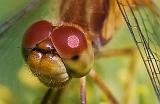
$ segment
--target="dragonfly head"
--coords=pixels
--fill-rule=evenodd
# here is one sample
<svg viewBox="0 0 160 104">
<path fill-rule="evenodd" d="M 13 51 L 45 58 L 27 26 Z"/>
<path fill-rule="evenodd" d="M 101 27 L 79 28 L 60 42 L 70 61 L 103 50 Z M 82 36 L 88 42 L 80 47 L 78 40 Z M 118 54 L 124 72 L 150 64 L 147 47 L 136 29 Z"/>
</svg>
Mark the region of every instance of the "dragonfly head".
<svg viewBox="0 0 160 104">
<path fill-rule="evenodd" d="M 93 52 L 91 44 L 88 38 L 87 39 L 87 35 L 79 26 L 72 24 L 63 24 L 59 26 L 54 26 L 50 23 L 47 21 L 43 20 L 33 24 L 26 32 L 24 36 L 22 47 L 24 57 L 31 70 L 40 80 L 42 82 L 46 85 L 52 87 L 58 87 L 66 85 L 67 82 L 73 77 L 78 77 L 78 78 L 86 75 L 90 70 L 93 64 Z"/>
</svg>

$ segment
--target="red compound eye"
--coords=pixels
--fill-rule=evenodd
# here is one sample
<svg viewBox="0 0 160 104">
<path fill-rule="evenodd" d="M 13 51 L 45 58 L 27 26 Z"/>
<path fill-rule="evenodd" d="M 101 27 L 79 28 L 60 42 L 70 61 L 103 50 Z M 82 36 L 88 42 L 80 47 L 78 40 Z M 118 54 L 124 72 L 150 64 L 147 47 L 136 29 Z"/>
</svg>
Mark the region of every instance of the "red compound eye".
<svg viewBox="0 0 160 104">
<path fill-rule="evenodd" d="M 74 56 L 79 55 L 83 50 L 87 48 L 87 43 L 85 35 L 83 31 L 79 28 L 73 25 L 69 26 L 71 25 L 63 25 L 55 29 L 51 35 L 51 38 L 54 45 L 60 56 L 64 58 L 70 58 Z"/>
<path fill-rule="evenodd" d="M 32 25 L 26 32 L 23 40 L 23 47 L 26 48 L 34 48 L 36 44 L 42 41 L 48 37 L 51 33 L 52 32 L 52 28 L 53 28 L 51 23 L 45 20 L 40 20 L 42 21 L 39 21 L 33 24 Z"/>
</svg>

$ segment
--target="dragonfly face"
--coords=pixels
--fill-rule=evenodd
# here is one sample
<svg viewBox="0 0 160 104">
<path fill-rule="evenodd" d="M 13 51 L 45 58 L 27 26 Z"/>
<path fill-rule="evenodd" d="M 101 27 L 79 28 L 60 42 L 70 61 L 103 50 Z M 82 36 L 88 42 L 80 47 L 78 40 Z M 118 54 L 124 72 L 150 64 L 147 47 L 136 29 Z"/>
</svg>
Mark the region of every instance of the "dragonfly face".
<svg viewBox="0 0 160 104">
<path fill-rule="evenodd" d="M 93 52 L 94 54 L 92 47 L 96 48 L 100 46 L 100 47 L 104 45 L 109 41 L 118 27 L 120 27 L 121 15 L 124 12 L 119 10 L 120 6 L 125 7 L 131 7 L 124 10 L 132 12 L 137 6 L 142 5 L 146 6 L 151 10 L 153 10 L 152 0 L 119 0 L 121 1 L 115 0 L 113 2 L 110 0 L 68 0 L 66 3 L 66 0 L 62 0 L 60 7 L 60 20 L 62 24 L 58 26 L 54 26 L 50 22 L 46 21 L 41 21 L 37 22 L 30 27 L 27 31 L 24 37 L 23 44 L 23 52 L 25 59 L 31 70 L 45 85 L 52 87 L 59 87 L 63 86 L 73 77 L 77 77 L 79 78 L 85 76 L 90 70 L 93 64 Z M 102 32 L 105 27 L 106 32 Z M 138 23 L 136 23 L 136 24 L 138 28 Z M 136 2 L 138 4 L 133 4 Z M 93 43 L 91 46 L 91 41 Z M 128 4 L 131 3 L 131 5 Z"/>
<path fill-rule="evenodd" d="M 52 24 L 47 21 L 43 20 L 35 23 L 29 28 L 25 34 L 23 41 L 23 54 L 27 63 L 31 69 L 32 72 L 46 85 L 52 87 L 58 87 L 63 86 L 68 82 L 71 77 L 81 77 L 87 74 L 90 70 L 92 66 L 93 62 L 93 53 L 90 41 L 87 40 L 86 34 L 81 28 L 75 25 L 69 24 L 63 24 L 60 26 L 52 26 Z"/>
</svg>

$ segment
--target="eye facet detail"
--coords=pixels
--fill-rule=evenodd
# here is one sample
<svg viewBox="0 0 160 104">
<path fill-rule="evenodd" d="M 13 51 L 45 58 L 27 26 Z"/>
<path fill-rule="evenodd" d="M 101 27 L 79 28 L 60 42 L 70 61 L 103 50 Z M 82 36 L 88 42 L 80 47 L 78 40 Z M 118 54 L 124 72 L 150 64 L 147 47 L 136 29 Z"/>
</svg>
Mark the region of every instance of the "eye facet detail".
<svg viewBox="0 0 160 104">
<path fill-rule="evenodd" d="M 63 25 L 58 27 L 54 30 L 53 31 L 51 35 L 51 39 L 55 47 L 55 48 L 58 52 L 61 57 L 66 58 L 70 58 L 79 54 L 85 49 L 87 48 L 87 44 L 85 35 L 86 35 L 79 27 L 72 25 L 67 25 L 69 24 L 65 25 L 65 24 Z"/>
<path fill-rule="evenodd" d="M 72 35 L 68 37 L 67 42 L 69 47 L 74 48 L 78 47 L 79 45 L 79 39 L 76 37 L 78 36 Z"/>
<path fill-rule="evenodd" d="M 31 25 L 31 27 L 27 30 L 23 39 L 23 47 L 26 48 L 31 48 L 31 49 L 35 47 L 35 45 L 45 39 L 51 34 L 52 30 L 53 27 L 51 23 L 45 20 L 40 20 L 42 21 L 39 21 Z"/>
</svg>

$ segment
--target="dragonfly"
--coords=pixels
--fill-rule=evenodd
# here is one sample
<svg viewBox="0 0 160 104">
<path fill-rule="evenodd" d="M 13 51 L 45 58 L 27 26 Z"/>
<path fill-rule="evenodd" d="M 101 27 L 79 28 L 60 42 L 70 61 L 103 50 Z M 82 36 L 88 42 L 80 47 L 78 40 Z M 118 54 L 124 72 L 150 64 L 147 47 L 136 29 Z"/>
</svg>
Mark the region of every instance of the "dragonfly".
<svg viewBox="0 0 160 104">
<path fill-rule="evenodd" d="M 89 34 L 89 38 L 88 40 L 92 43 L 93 51 L 95 57 L 109 57 L 115 54 L 123 54 L 132 53 L 133 50 L 129 50 L 127 49 L 122 51 L 120 50 L 116 50 L 116 53 L 114 52 L 108 53 L 110 52 L 105 52 L 101 51 L 101 48 L 108 44 L 111 40 L 116 30 L 121 27 L 121 23 L 120 19 L 123 18 L 126 23 L 129 30 L 134 40 L 146 67 L 149 76 L 156 93 L 158 99 L 160 98 L 159 85 L 159 61 L 158 48 L 159 50 L 158 43 L 158 35 L 155 29 L 159 24 L 159 14 L 158 9 L 154 3 L 150 0 L 140 0 L 142 1 L 134 0 L 117 0 L 113 1 L 105 0 L 67 0 L 69 1 L 62 0 L 60 7 L 60 23 L 57 25 L 51 24 L 51 27 L 55 25 L 57 29 L 62 26 L 73 26 L 67 24 L 75 24 L 75 26 L 73 25 L 76 29 L 80 29 L 84 33 Z M 80 75 L 81 90 L 81 103 L 86 104 L 86 100 L 85 79 L 86 81 L 85 75 L 89 74 L 89 75 L 95 82 L 110 100 L 112 104 L 117 104 L 119 103 L 96 72 L 96 70 L 91 68 L 87 74 L 87 71 L 84 75 Z M 47 102 L 52 92 L 52 88 L 49 89 L 42 100 L 42 104 Z M 62 89 L 56 91 L 58 97 L 61 95 Z M 152 15 L 153 21 L 149 17 L 147 7 Z M 147 8 L 143 10 L 139 8 L 143 6 Z M 149 24 L 151 27 L 148 28 L 146 24 Z M 146 18 L 143 18 L 145 14 Z M 41 81 L 44 83 L 47 81 Z M 54 85 L 49 87 L 53 87 L 56 85 Z M 154 27 L 155 23 L 157 26 Z M 36 75 L 38 77 L 40 76 Z M 87 5 L 87 10 L 86 8 Z M 143 12 L 143 17 L 142 15 Z"/>
</svg>

